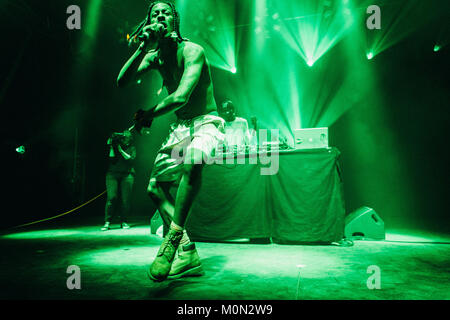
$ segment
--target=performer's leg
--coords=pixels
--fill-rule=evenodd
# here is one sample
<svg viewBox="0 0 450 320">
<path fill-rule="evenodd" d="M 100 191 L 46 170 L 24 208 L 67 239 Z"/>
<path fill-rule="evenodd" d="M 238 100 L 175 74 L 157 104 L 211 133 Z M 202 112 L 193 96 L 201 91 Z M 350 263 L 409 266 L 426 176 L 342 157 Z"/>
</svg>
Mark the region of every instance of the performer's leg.
<svg viewBox="0 0 450 320">
<path fill-rule="evenodd" d="M 199 191 L 201 184 L 201 176 L 203 165 L 201 164 L 185 164 L 183 167 L 183 172 L 179 187 L 177 191 L 173 221 L 175 224 L 184 229 L 185 223 L 194 200 Z"/>
<path fill-rule="evenodd" d="M 184 226 L 190 210 L 201 185 L 201 180 L 202 164 L 196 165 L 187 165 L 183 169 L 183 173 L 178 190 L 177 191 L 174 218 L 175 223 Z M 203 268 L 195 244 L 190 241 L 185 230 L 183 230 L 183 236 L 178 247 L 178 251 L 176 255 L 167 278 L 170 279 L 175 279 L 187 276 L 199 276 L 204 275 Z"/>
<path fill-rule="evenodd" d="M 216 137 L 221 135 L 218 128 L 222 128 L 221 122 L 219 123 L 206 123 L 196 128 L 196 130 L 192 136 L 193 138 L 191 143 L 187 149 L 182 169 L 182 175 L 175 202 L 175 209 L 173 223 L 180 228 L 184 228 L 188 215 L 194 200 L 200 190 L 201 184 L 202 173 L 205 162 L 207 163 L 217 145 L 221 141 Z"/>
<path fill-rule="evenodd" d="M 164 227 L 164 232 L 163 236 L 165 236 L 167 233 L 173 220 L 175 209 L 175 200 L 172 195 L 170 191 L 176 184 L 176 181 L 168 182 L 159 182 L 155 179 L 151 179 L 147 190 L 148 194 L 151 198 L 157 207 L 163 221 Z M 190 243 L 190 240 L 185 230 L 180 245 L 186 245 Z"/>
<path fill-rule="evenodd" d="M 184 158 L 184 162 L 177 165 L 171 165 L 181 174 L 181 178 L 176 197 L 173 217 L 168 234 L 166 235 L 155 259 L 148 272 L 149 277 L 155 281 L 161 281 L 165 279 L 169 276 L 179 277 L 196 269 L 195 266 L 201 267 L 200 262 L 193 243 L 186 246 L 180 246 L 182 250 L 179 247 L 180 242 L 186 232 L 184 228 L 185 223 L 194 200 L 201 186 L 201 177 L 203 166 L 203 160 L 208 158 L 212 153 L 218 142 L 217 136 L 221 135 L 218 129 L 221 125 L 210 123 L 204 123 L 199 127 L 194 124 L 193 128 L 197 128 L 190 136 L 192 140 L 186 150 Z M 186 251 L 195 252 L 196 256 L 190 254 L 185 256 L 191 256 L 185 261 L 189 261 L 188 267 L 192 269 L 178 268 L 172 268 L 177 248 L 179 253 L 179 261 L 183 261 L 180 257 Z M 162 170 L 157 170 L 154 172 L 165 172 Z M 205 120 L 210 122 L 210 118 Z"/>
<path fill-rule="evenodd" d="M 174 258 L 179 244 L 185 232 L 184 225 L 193 202 L 199 190 L 201 182 L 201 178 L 202 166 L 201 162 L 202 158 L 198 159 L 198 156 L 202 157 L 202 152 L 195 152 L 192 154 L 189 153 L 185 156 L 192 160 L 182 165 L 182 175 L 175 202 L 175 209 L 172 223 L 168 232 L 148 273 L 149 277 L 155 281 L 161 281 L 167 278 L 171 269 Z"/>
<path fill-rule="evenodd" d="M 173 219 L 174 211 L 174 205 L 175 201 L 170 193 L 170 190 L 174 184 L 174 182 L 159 182 L 155 179 L 151 178 L 147 189 L 147 193 L 152 200 L 156 206 L 160 214 L 163 221 L 164 227 L 164 236 L 165 236 L 171 223 Z"/>
</svg>

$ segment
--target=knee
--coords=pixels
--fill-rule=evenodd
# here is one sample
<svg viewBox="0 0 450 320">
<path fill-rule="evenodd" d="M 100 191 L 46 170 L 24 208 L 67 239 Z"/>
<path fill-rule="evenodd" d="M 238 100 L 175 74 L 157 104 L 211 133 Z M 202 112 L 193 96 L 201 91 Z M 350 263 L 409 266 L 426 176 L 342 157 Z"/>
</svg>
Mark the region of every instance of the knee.
<svg viewBox="0 0 450 320">
<path fill-rule="evenodd" d="M 151 179 L 147 188 L 147 194 L 154 202 L 158 203 L 161 199 L 161 192 L 162 192 L 161 188 L 156 180 Z"/>
<path fill-rule="evenodd" d="M 150 180 L 150 181 L 147 188 L 147 193 L 151 198 L 157 194 L 158 193 L 158 189 L 157 182 L 154 180 Z"/>
</svg>

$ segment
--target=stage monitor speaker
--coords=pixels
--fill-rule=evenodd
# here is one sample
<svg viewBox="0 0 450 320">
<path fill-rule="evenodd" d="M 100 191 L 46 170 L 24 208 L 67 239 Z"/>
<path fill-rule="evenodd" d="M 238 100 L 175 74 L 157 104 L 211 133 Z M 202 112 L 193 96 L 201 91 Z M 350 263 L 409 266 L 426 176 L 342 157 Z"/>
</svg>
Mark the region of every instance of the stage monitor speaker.
<svg viewBox="0 0 450 320">
<path fill-rule="evenodd" d="M 384 222 L 379 216 L 372 208 L 366 207 L 361 207 L 347 216 L 345 219 L 345 229 L 344 233 L 346 238 L 364 239 L 383 240 L 385 239 L 385 231 Z"/>
</svg>

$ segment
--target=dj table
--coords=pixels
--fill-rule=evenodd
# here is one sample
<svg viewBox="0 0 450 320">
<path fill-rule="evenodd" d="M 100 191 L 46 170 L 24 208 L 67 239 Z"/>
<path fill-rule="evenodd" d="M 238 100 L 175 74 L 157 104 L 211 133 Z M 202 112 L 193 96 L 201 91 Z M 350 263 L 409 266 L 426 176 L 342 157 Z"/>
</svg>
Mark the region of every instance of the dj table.
<svg viewBox="0 0 450 320">
<path fill-rule="evenodd" d="M 193 205 L 186 227 L 192 239 L 198 241 L 219 241 L 239 239 L 272 238 L 272 242 L 285 244 L 294 243 L 327 242 L 339 241 L 343 238 L 345 212 L 339 163 L 339 151 L 335 148 L 327 149 L 279 151 L 278 158 L 275 153 L 267 157 L 272 157 L 269 164 L 266 158 L 257 157 L 258 161 L 249 162 L 252 158 L 247 157 L 246 164 L 237 164 L 237 159 L 231 164 L 212 164 L 204 167 L 201 190 Z M 263 175 L 261 170 L 267 170 L 271 166 L 272 174 Z"/>
</svg>

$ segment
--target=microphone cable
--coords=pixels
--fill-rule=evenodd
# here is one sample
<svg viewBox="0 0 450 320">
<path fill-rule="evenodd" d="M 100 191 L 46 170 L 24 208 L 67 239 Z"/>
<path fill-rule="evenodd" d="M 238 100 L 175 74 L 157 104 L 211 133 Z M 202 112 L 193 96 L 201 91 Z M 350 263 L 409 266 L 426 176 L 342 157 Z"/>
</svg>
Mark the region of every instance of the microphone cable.
<svg viewBox="0 0 450 320">
<path fill-rule="evenodd" d="M 33 225 L 38 223 L 55 219 L 69 214 L 80 209 L 85 206 L 94 201 L 106 193 L 106 190 L 103 192 L 91 199 L 79 206 L 73 209 L 61 214 L 48 218 L 47 218 L 32 222 L 23 224 L 13 227 L 7 228 L 10 229 L 15 229 L 27 226 Z"/>
</svg>

